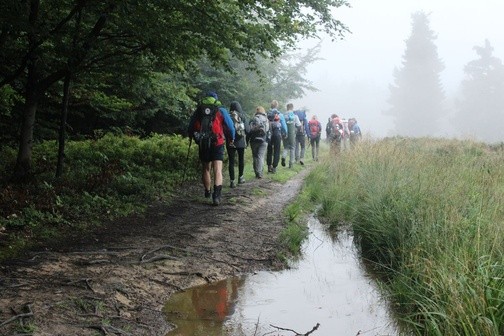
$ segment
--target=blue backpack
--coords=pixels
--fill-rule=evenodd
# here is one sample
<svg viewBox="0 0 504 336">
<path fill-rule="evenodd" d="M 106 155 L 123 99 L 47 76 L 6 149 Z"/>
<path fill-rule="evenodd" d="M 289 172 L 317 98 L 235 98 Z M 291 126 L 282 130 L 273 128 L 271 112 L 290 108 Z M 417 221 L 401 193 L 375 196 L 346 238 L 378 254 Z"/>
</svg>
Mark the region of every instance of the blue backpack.
<svg viewBox="0 0 504 336">
<path fill-rule="evenodd" d="M 301 110 L 296 110 L 298 111 L 294 111 L 294 112 L 298 117 L 301 123 L 301 126 L 297 128 L 296 134 L 299 135 L 305 135 L 307 119 L 306 118 L 306 112 Z"/>
</svg>

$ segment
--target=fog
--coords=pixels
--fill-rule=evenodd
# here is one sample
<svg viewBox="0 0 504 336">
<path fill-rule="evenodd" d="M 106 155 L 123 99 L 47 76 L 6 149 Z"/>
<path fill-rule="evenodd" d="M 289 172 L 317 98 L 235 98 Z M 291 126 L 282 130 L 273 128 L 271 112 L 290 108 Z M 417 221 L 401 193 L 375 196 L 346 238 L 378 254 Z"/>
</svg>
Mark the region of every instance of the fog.
<svg viewBox="0 0 504 336">
<path fill-rule="evenodd" d="M 502 17 L 504 10 L 504 0 L 484 0 L 478 1 L 464 0 L 349 0 L 351 8 L 339 8 L 333 12 L 335 17 L 347 25 L 350 31 L 343 39 L 332 42 L 330 38 L 324 37 L 320 40 L 303 41 L 300 45 L 302 49 L 312 47 L 321 42 L 320 60 L 309 66 L 306 78 L 320 91 L 307 93 L 303 98 L 294 101 L 295 108 L 307 108 L 309 115 L 316 114 L 324 126 L 330 114 L 335 113 L 345 118 L 356 117 L 364 133 L 377 137 L 396 135 L 393 117 L 382 113 L 391 107 L 387 102 L 390 95 L 389 85 L 394 84 L 394 68 L 401 68 L 407 40 L 411 34 L 412 13 L 420 11 L 429 14 L 430 28 L 438 37 L 433 41 L 437 47 L 437 53 L 446 68 L 440 74 L 441 84 L 446 97 L 443 103 L 447 113 L 440 122 L 441 128 L 432 135 L 449 137 L 474 136 L 473 134 L 461 134 L 451 126 L 454 111 L 455 101 L 459 98 L 461 81 L 465 78 L 464 67 L 468 62 L 479 59 L 473 47 L 485 45 L 485 40 L 489 40 L 493 48 L 493 56 L 504 60 L 504 21 Z"/>
</svg>

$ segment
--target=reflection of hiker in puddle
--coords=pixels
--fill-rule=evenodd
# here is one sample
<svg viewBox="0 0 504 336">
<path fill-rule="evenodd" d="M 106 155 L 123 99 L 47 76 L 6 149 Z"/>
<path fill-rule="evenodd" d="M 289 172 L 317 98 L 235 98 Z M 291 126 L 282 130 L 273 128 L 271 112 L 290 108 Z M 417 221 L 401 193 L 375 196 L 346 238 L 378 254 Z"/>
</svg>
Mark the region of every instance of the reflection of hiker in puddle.
<svg viewBox="0 0 504 336">
<path fill-rule="evenodd" d="M 192 292 L 192 302 L 197 314 L 201 319 L 222 322 L 232 315 L 234 311 L 240 279 L 228 279 L 219 282 L 199 287 Z"/>
</svg>

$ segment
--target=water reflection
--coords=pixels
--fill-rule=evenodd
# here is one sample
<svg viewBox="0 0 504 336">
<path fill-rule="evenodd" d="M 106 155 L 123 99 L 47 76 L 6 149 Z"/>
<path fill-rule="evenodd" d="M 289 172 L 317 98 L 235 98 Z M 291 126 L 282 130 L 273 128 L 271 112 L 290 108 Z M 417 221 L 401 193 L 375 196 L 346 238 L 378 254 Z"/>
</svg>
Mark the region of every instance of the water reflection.
<svg viewBox="0 0 504 336">
<path fill-rule="evenodd" d="M 189 336 L 206 335 L 261 335 L 274 333 L 276 335 L 292 335 L 293 331 L 283 331 L 279 328 L 290 329 L 304 335 L 320 322 L 320 326 L 312 335 L 320 336 L 329 335 L 398 335 L 394 324 L 387 311 L 386 303 L 381 300 L 372 280 L 364 273 L 352 241 L 352 236 L 346 232 L 340 233 L 334 243 L 315 217 L 309 220 L 310 236 L 303 246 L 303 258 L 294 262 L 291 269 L 280 272 L 263 272 L 243 278 L 234 278 L 204 286 L 196 287 L 174 295 L 167 304 L 168 320 L 178 326 L 169 335 Z"/>
<path fill-rule="evenodd" d="M 238 290 L 244 283 L 244 278 L 231 278 L 211 284 L 194 287 L 182 292 L 174 294 L 170 299 L 165 308 L 168 319 L 178 327 L 167 335 L 182 336 L 202 336 L 223 335 L 223 329 L 224 321 L 234 314 L 234 310 L 238 295 Z"/>
</svg>

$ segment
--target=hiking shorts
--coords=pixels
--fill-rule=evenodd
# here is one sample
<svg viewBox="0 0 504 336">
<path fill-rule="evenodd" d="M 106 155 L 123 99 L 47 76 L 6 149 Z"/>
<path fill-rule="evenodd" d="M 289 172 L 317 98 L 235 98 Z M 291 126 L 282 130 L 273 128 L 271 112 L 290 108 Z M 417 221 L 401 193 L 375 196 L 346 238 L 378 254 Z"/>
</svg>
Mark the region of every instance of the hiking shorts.
<svg viewBox="0 0 504 336">
<path fill-rule="evenodd" d="M 223 161 L 224 155 L 224 144 L 217 146 L 211 146 L 207 149 L 202 150 L 201 146 L 199 152 L 199 157 L 202 162 Z"/>
</svg>

